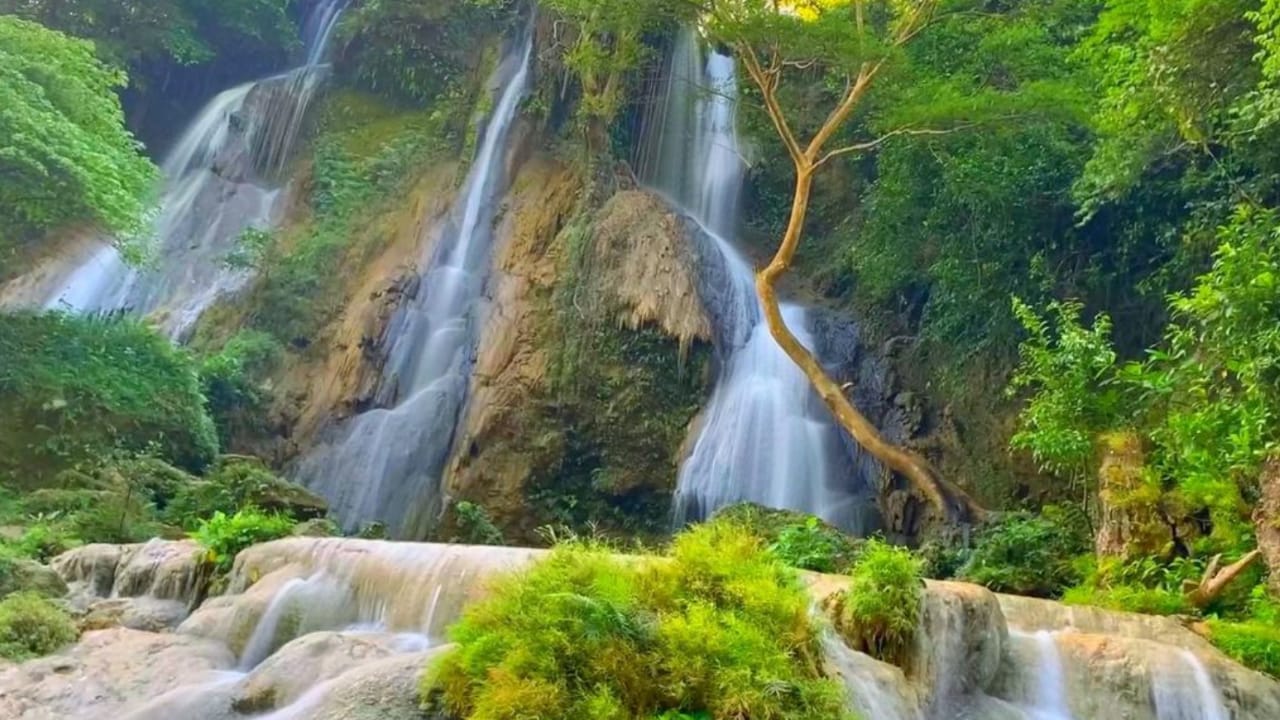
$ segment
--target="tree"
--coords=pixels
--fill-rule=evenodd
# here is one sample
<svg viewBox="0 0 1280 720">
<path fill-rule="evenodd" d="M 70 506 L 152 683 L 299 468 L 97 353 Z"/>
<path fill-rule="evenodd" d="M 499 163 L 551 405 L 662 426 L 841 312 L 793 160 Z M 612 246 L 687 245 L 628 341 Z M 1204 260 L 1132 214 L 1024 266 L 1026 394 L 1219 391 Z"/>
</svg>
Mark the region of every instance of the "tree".
<svg viewBox="0 0 1280 720">
<path fill-rule="evenodd" d="M 125 128 L 121 104 L 114 91 L 126 84 L 126 74 L 99 61 L 92 44 L 14 17 L 0 16 L 0 136 L 6 139 L 0 151 L 0 253 L 60 225 L 71 222 L 90 222 L 111 231 L 126 230 L 136 225 L 155 174 L 154 166 L 140 153 L 139 145 Z"/>
<path fill-rule="evenodd" d="M 577 31 L 563 40 L 570 46 L 565 57 L 566 66 L 579 78 L 583 93 L 580 113 L 590 150 L 600 151 L 607 133 L 606 129 L 626 103 L 626 75 L 639 67 L 647 52 L 642 36 L 664 24 L 686 19 L 697 7 L 688 0 L 549 0 L 545 4 L 573 22 Z"/>
<path fill-rule="evenodd" d="M 756 87 L 761 101 L 794 166 L 795 181 L 789 221 L 775 256 L 757 275 L 757 288 L 770 332 L 789 357 L 801 368 L 833 415 L 858 443 L 889 468 L 906 478 L 943 518 L 953 522 L 979 518 L 985 513 L 964 491 L 942 478 L 926 459 L 913 452 L 887 442 L 859 410 L 811 352 L 803 346 L 783 319 L 776 286 L 791 267 L 803 235 L 815 175 L 835 158 L 869 152 L 898 136 L 943 134 L 952 130 L 906 123 L 866 140 L 848 140 L 841 135 L 858 109 L 862 108 L 873 85 L 896 70 L 904 47 L 924 30 L 938 13 L 941 0 L 722 0 L 711 7 L 711 34 L 734 49 Z M 812 78 L 818 72 L 834 91 L 829 112 L 815 123 L 786 108 L 799 106 L 781 101 L 782 82 L 787 75 Z"/>
</svg>

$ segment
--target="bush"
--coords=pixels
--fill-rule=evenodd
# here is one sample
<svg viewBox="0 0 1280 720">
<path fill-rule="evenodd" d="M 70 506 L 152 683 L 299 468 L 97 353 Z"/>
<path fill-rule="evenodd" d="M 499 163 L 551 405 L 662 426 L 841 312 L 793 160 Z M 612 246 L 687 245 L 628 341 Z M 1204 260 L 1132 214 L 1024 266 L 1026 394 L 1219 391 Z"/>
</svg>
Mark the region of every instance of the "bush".
<svg viewBox="0 0 1280 720">
<path fill-rule="evenodd" d="M 228 448 L 235 437 L 247 433 L 256 433 L 264 430 L 262 420 L 273 396 L 267 381 L 270 374 L 280 362 L 283 350 L 278 341 L 266 332 L 244 330 L 232 337 L 219 352 L 205 357 L 200 364 L 199 372 L 203 390 L 222 445 Z"/>
<path fill-rule="evenodd" d="M 253 545 L 289 536 L 296 523 L 289 517 L 279 514 L 268 514 L 250 506 L 229 516 L 222 512 L 215 513 L 211 518 L 201 521 L 196 531 L 191 535 L 207 550 L 207 560 L 220 572 L 230 571 L 237 553 Z"/>
<path fill-rule="evenodd" d="M 46 564 L 55 557 L 77 546 L 78 542 L 68 531 L 65 525 L 42 521 L 29 526 L 20 538 L 10 546 L 13 551 L 20 555 Z"/>
<path fill-rule="evenodd" d="M 971 554 L 957 574 L 961 579 L 984 585 L 994 591 L 1047 598 L 1059 597 L 1067 588 L 1079 582 L 1081 577 L 1071 560 L 1090 549 L 1087 532 L 1077 524 L 1069 522 L 1065 514 L 1050 505 L 1044 509 L 1044 515 L 1013 514 L 982 530 L 977 537 Z"/>
<path fill-rule="evenodd" d="M 820 572 L 848 572 L 861 550 L 861 541 L 814 517 L 793 511 L 772 509 L 750 503 L 742 503 L 727 507 L 716 514 L 712 522 L 727 522 L 744 526 L 768 545 L 778 558 L 792 567 Z"/>
<path fill-rule="evenodd" d="M 197 472 L 216 456 L 218 445 L 191 359 L 165 339 L 135 320 L 71 316 L 58 313 L 17 313 L 0 315 L 0 408 L 0 476 L 7 474 L 29 486 L 46 484 L 61 471 L 121 450 L 131 452 L 157 451 L 165 459 Z"/>
<path fill-rule="evenodd" d="M 323 517 L 327 509 L 324 501 L 297 484 L 281 479 L 256 459 L 228 456 L 221 459 L 204 480 L 194 482 L 181 487 L 165 509 L 164 518 L 169 522 L 189 530 L 193 529 L 204 519 L 218 513 L 233 514 L 245 507 L 252 506 L 271 512 L 286 514 L 298 521 Z"/>
<path fill-rule="evenodd" d="M 31 592 L 19 592 L 0 600 L 0 656 L 15 661 L 23 661 L 52 653 L 76 640 L 78 632 L 71 618 L 62 610 L 41 596 Z"/>
<path fill-rule="evenodd" d="M 906 664 L 913 644 L 920 616 L 924 589 L 921 561 L 908 550 L 874 540 L 869 542 L 851 572 L 852 582 L 848 590 L 835 599 L 835 615 L 838 628 L 853 648 L 884 661 L 901 666 Z"/>
<path fill-rule="evenodd" d="M 423 680 L 424 698 L 462 720 L 536 718 L 542 720 L 660 718 L 846 718 L 841 687 L 819 675 L 821 660 L 817 635 L 808 616 L 808 598 L 793 575 L 745 528 L 722 522 L 698 526 L 677 538 L 667 559 L 622 559 L 599 546 L 577 543 L 561 545 L 536 566 L 500 581 L 490 599 L 471 607 L 450 633 L 457 647 L 430 667 Z"/>
<path fill-rule="evenodd" d="M 502 533 L 493 523 L 488 513 L 482 506 L 466 501 L 460 501 L 454 507 L 458 527 L 461 533 L 460 542 L 481 545 L 505 545 L 505 539 Z"/>
<path fill-rule="evenodd" d="M 1210 641 L 1227 655 L 1246 666 L 1280 679 L 1280 628 L 1273 623 L 1256 621 L 1237 623 L 1214 619 L 1208 621 Z"/>
</svg>

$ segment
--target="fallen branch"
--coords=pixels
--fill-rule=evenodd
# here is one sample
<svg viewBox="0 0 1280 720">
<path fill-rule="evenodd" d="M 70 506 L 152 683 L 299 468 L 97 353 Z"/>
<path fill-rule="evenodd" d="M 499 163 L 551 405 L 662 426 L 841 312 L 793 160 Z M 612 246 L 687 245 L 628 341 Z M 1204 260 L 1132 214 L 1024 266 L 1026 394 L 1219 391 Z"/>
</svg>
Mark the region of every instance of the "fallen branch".
<svg viewBox="0 0 1280 720">
<path fill-rule="evenodd" d="M 1219 570 L 1222 558 L 1221 554 L 1215 555 L 1211 560 L 1199 584 L 1189 589 L 1186 593 L 1187 600 L 1195 607 L 1201 609 L 1205 608 L 1220 596 L 1232 582 L 1261 557 L 1261 550 L 1255 549 L 1233 564 Z"/>
</svg>

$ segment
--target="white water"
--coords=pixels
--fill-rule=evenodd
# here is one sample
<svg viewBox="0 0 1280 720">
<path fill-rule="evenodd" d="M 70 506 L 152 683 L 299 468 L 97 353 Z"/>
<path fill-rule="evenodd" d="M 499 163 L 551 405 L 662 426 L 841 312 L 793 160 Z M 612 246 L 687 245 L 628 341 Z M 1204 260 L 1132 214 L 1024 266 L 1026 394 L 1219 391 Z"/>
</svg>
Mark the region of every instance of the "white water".
<svg viewBox="0 0 1280 720">
<path fill-rule="evenodd" d="M 1010 642 L 1022 645 L 1033 660 L 1024 669 L 1027 674 L 1035 679 L 1034 685 L 1029 689 L 1031 697 L 1027 698 L 1025 707 L 1032 720 L 1073 720 L 1067 697 L 1066 680 L 1062 658 L 1053 633 L 1044 630 L 1031 633 L 1009 630 Z"/>
<path fill-rule="evenodd" d="M 503 88 L 449 226 L 435 245 L 432 256 L 422 258 L 421 292 L 400 308 L 385 333 L 392 341 L 381 386 L 395 404 L 361 414 L 334 430 L 331 442 L 319 446 L 298 464 L 296 479 L 324 495 L 345 527 L 351 530 L 371 521 L 383 522 L 395 538 L 423 537 L 436 520 L 440 479 L 466 399 L 475 344 L 474 326 L 483 302 L 497 205 L 506 183 L 505 170 L 508 139 L 529 81 L 533 38 L 531 32 L 495 74 Z"/>
<path fill-rule="evenodd" d="M 1152 691 L 1157 720 L 1230 720 L 1230 716 L 1203 662 L 1190 650 L 1180 649 L 1165 658 L 1163 665 L 1152 670 Z"/>
<path fill-rule="evenodd" d="M 140 314 L 156 313 L 160 326 L 176 340 L 186 336 L 205 309 L 221 297 L 242 288 L 251 273 L 226 267 L 225 260 L 246 228 L 266 228 L 272 224 L 278 190 L 256 176 L 278 172 L 296 142 L 307 111 L 328 68 L 322 62 L 347 0 L 320 0 L 304 27 L 304 43 L 307 53 L 304 64 L 287 73 L 225 90 L 203 106 L 161 163 L 164 183 L 149 234 L 154 255 L 144 267 L 130 268 L 111 244 L 105 243 L 67 276 L 41 304 L 46 308 L 85 312 L 126 310 Z"/>
<path fill-rule="evenodd" d="M 864 531 L 867 500 L 865 480 L 874 469 L 861 457 L 851 459 L 844 451 L 840 431 L 804 376 L 770 336 L 755 290 L 753 268 L 728 239 L 736 233 L 744 166 L 736 134 L 736 70 L 732 58 L 712 52 L 704 60 L 695 34 L 688 30 L 677 41 L 658 110 L 663 120 L 654 124 L 658 137 L 651 137 L 641 172 L 650 183 L 689 213 L 706 229 L 724 268 L 713 310 L 722 346 L 723 366 L 691 453 L 680 469 L 676 502 L 677 523 L 699 519 L 730 503 L 746 501 L 811 513 L 851 530 Z M 808 312 L 799 305 L 783 305 L 783 316 L 801 343 L 812 350 L 815 346 Z"/>
</svg>

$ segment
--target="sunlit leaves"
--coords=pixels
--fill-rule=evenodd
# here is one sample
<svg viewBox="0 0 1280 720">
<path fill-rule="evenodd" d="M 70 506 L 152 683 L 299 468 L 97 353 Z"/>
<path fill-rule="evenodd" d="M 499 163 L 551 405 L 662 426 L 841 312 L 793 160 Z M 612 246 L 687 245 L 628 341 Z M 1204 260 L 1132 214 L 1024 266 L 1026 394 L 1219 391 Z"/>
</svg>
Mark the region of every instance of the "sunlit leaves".
<svg viewBox="0 0 1280 720">
<path fill-rule="evenodd" d="M 124 126 L 123 112 L 114 91 L 125 83 L 124 73 L 107 67 L 97 59 L 92 45 L 13 17 L 0 17 L 0 136 L 6 139 L 0 150 L 0 250 L 64 223 L 76 221 L 98 224 L 109 230 L 127 230 L 136 224 L 142 209 L 142 201 L 156 173 Z"/>
</svg>

